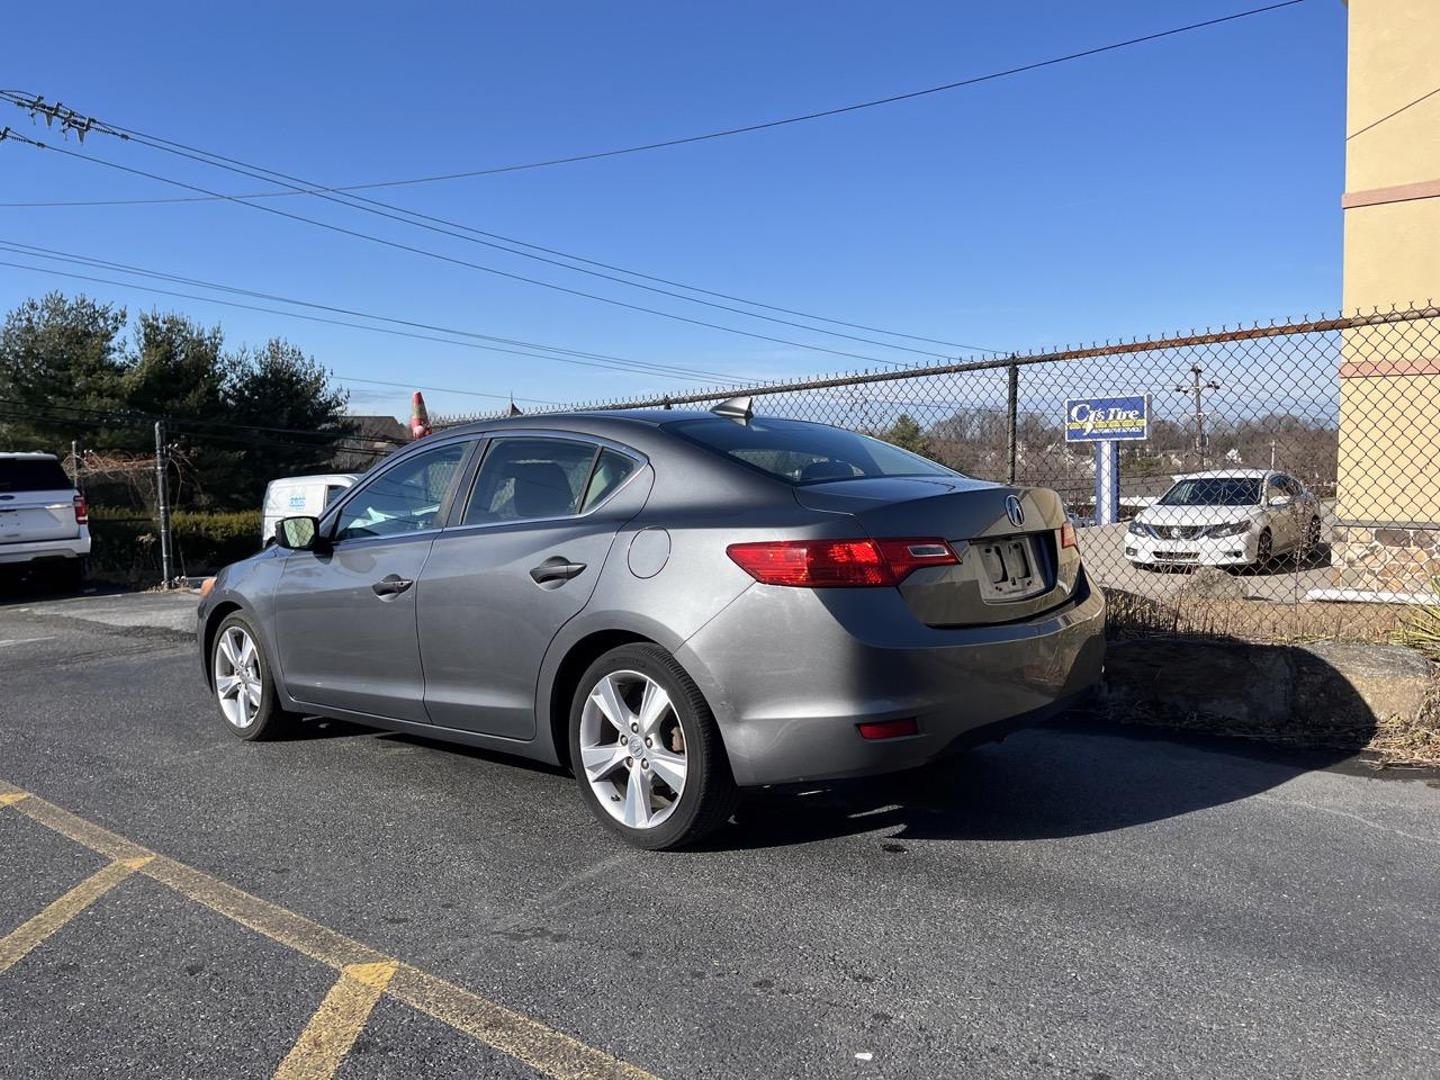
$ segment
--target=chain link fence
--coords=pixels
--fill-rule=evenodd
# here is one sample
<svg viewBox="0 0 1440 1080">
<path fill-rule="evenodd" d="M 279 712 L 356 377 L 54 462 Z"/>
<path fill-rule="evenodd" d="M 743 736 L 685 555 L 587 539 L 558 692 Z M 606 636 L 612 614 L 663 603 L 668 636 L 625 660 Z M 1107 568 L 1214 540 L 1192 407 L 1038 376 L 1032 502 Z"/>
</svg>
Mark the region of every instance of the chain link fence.
<svg viewBox="0 0 1440 1080">
<path fill-rule="evenodd" d="M 1428 307 L 1248 327 L 958 363 L 574 406 L 587 409 L 707 407 L 732 395 L 753 395 L 755 415 L 818 421 L 876 435 L 981 479 L 1055 488 L 1076 519 L 1089 572 L 1109 594 L 1115 632 L 1195 632 L 1277 640 L 1305 637 L 1386 637 L 1405 620 L 1408 605 L 1434 600 L 1440 569 L 1440 308 Z M 1145 410 L 1144 437 L 1101 445 L 1086 440 L 1136 424 L 1135 408 Z"/>
</svg>

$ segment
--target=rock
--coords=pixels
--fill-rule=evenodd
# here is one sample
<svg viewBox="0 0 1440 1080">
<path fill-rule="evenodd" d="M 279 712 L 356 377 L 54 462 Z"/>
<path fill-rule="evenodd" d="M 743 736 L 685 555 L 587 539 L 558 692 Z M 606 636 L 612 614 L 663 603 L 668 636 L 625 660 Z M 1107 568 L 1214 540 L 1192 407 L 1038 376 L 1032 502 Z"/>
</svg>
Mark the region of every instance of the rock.
<svg viewBox="0 0 1440 1080">
<path fill-rule="evenodd" d="M 1146 722 L 1314 746 L 1364 747 L 1381 721 L 1418 718 L 1436 683 L 1435 667 L 1411 649 L 1392 645 L 1323 643 L 1304 645 L 1270 645 L 1237 641 L 1155 637 L 1110 643 L 1106 661 L 1106 698 L 1109 711 L 1117 720 Z"/>
</svg>

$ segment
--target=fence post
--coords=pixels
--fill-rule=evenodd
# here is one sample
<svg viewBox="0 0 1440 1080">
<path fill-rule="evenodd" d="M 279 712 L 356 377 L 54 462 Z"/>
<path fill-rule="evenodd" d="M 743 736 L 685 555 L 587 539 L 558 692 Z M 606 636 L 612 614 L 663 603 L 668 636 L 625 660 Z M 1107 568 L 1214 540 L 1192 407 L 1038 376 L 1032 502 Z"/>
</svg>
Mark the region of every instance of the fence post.
<svg viewBox="0 0 1440 1080">
<path fill-rule="evenodd" d="M 1007 441 L 1008 483 L 1013 485 L 1017 479 L 1017 459 L 1018 453 L 1017 434 L 1019 365 L 1013 362 L 1008 365 L 1007 424 Z"/>
<path fill-rule="evenodd" d="M 164 423 L 157 420 L 155 424 L 155 461 L 157 504 L 160 531 L 163 586 L 169 588 L 174 576 L 170 517 Z"/>
</svg>

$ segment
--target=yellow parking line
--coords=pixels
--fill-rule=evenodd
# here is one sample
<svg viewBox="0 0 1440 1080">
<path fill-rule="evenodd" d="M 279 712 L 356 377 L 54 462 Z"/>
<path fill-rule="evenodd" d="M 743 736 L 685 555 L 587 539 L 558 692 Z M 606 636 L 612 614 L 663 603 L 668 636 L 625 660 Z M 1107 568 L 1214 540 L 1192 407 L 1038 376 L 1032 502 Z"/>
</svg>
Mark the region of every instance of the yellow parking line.
<svg viewBox="0 0 1440 1080">
<path fill-rule="evenodd" d="M 335 1075 L 395 972 L 398 964 L 390 962 L 351 965 L 345 968 L 274 1075 L 275 1080 L 329 1080 Z"/>
<path fill-rule="evenodd" d="M 548 1076 L 574 1080 L 658 1080 L 652 1074 L 558 1032 L 543 1023 L 474 994 L 444 980 L 402 963 L 399 967 L 388 991 L 393 997 L 501 1051 Z"/>
<path fill-rule="evenodd" d="M 6 971 L 36 947 L 149 861 L 149 856 L 112 862 L 76 886 L 0 940 L 0 975 Z"/>
<path fill-rule="evenodd" d="M 118 861 L 136 862 L 141 873 L 211 910 L 343 973 L 310 1023 L 307 1032 L 319 1021 L 324 1032 L 343 1028 L 341 1006 L 351 1009 L 362 991 L 345 980 L 367 985 L 362 980 L 388 968 L 384 986 L 377 990 L 411 1006 L 557 1080 L 658 1080 L 653 1075 L 562 1033 L 545 1024 L 397 960 L 311 920 L 227 884 L 203 872 L 156 853 L 0 780 L 0 805 L 10 805 L 20 813 L 87 848 Z M 367 1006 L 345 1047 L 348 1051 L 370 1011 Z M 331 1075 L 318 1073 L 290 1073 L 294 1076 Z M 327 1011 L 332 995 L 342 997 Z"/>
</svg>

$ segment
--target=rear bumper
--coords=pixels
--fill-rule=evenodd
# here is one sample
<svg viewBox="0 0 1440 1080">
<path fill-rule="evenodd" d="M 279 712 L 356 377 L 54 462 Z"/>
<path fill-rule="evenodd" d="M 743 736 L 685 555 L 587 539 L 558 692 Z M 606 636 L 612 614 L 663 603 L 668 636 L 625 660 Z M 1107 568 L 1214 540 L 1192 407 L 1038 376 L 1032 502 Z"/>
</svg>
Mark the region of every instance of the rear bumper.
<svg viewBox="0 0 1440 1080">
<path fill-rule="evenodd" d="M 749 589 L 686 643 L 677 656 L 704 691 L 719 723 L 736 782 L 751 786 L 868 775 L 911 768 L 1055 712 L 1101 679 L 1104 653 L 1104 601 L 1088 584 L 1079 598 L 1058 611 L 1021 623 L 948 630 L 930 629 L 917 621 L 894 589 L 806 590 L 756 585 Z M 867 741 L 858 732 L 860 722 L 915 719 L 918 735 Z"/>
<path fill-rule="evenodd" d="M 23 543 L 0 543 L 0 564 L 14 564 L 46 559 L 75 559 L 88 557 L 91 550 L 91 539 L 87 529 L 82 528 L 80 536 L 68 539 L 56 539 Z"/>
</svg>

